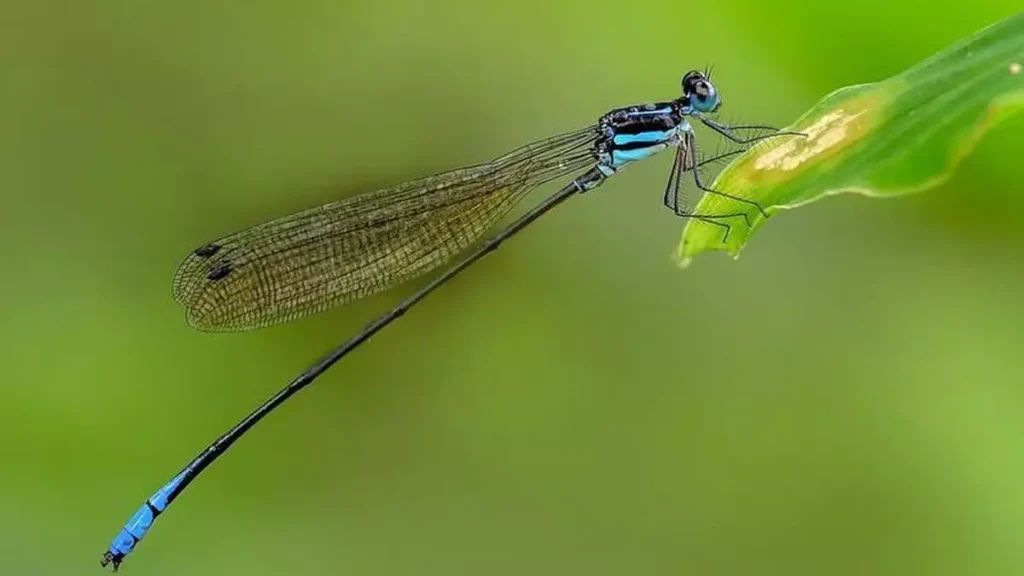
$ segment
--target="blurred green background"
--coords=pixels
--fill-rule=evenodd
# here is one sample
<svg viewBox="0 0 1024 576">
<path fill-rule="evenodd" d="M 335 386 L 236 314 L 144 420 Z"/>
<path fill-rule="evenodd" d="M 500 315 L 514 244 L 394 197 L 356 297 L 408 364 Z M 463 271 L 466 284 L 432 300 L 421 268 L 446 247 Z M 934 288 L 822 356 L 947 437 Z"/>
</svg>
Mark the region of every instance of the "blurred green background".
<svg viewBox="0 0 1024 576">
<path fill-rule="evenodd" d="M 124 566 L 125 573 L 146 575 L 413 574 L 666 574 L 709 575 L 1019 574 L 1024 572 L 1024 361 L 1022 357 L 1024 252 L 1023 116 L 992 132 L 951 182 L 926 194 L 886 201 L 844 196 L 775 217 L 737 261 L 711 254 L 683 273 L 670 262 L 684 223 L 661 206 L 669 155 L 633 167 L 606 186 L 555 211 L 403 318 L 258 427 L 186 492 Z M 712 63 L 726 103 L 722 118 L 784 125 L 836 87 L 885 78 L 1020 8 L 1019 0 L 929 3 L 711 2 L 374 2 L 43 1 L 3 2 L 0 20 L 0 368 L 0 574 L 94 574 L 110 538 L 145 499 L 218 433 L 417 284 L 303 321 L 254 333 L 211 336 L 188 329 L 170 295 L 170 278 L 183 255 L 212 237 L 311 205 L 496 156 L 524 142 L 585 125 L 613 106 L 676 97 L 682 73 Z"/>
</svg>

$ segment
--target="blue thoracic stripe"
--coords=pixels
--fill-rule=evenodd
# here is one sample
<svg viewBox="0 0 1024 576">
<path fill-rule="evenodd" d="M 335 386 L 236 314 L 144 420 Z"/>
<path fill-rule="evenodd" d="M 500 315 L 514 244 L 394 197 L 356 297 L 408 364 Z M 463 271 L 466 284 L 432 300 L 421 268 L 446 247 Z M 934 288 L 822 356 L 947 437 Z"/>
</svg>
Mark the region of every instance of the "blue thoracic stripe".
<svg viewBox="0 0 1024 576">
<path fill-rule="evenodd" d="M 645 147 L 626 150 L 615 150 L 612 154 L 612 160 L 613 166 L 617 169 L 628 163 L 644 159 L 654 155 L 663 150 L 669 145 L 665 142 L 661 142 Z"/>
<path fill-rule="evenodd" d="M 669 140 L 674 134 L 676 130 L 669 130 L 667 131 L 649 131 L 636 134 L 616 134 L 613 139 L 614 145 L 623 145 L 638 142 L 645 142 L 653 144 Z"/>
<path fill-rule="evenodd" d="M 652 110 L 641 110 L 628 112 L 626 116 L 633 116 L 656 115 L 666 115 L 672 112 L 671 107 L 665 107 Z"/>
</svg>

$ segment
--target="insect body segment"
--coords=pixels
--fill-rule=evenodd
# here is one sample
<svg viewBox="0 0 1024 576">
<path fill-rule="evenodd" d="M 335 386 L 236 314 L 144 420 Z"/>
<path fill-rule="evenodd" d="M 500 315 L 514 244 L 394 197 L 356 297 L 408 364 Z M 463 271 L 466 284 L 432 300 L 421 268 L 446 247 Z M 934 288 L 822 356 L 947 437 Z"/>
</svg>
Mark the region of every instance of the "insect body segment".
<svg viewBox="0 0 1024 576">
<path fill-rule="evenodd" d="M 616 109 L 603 116 L 598 124 L 602 137 L 597 143 L 598 167 L 606 176 L 611 176 L 627 164 L 648 158 L 680 142 L 680 135 L 692 130 L 691 126 L 683 117 L 682 104 L 678 101 L 659 103 Z"/>
<path fill-rule="evenodd" d="M 191 470 L 185 469 L 148 499 L 129 520 L 115 538 L 101 563 L 104 567 L 111 563 L 116 572 L 125 556 L 132 552 L 135 546 L 146 534 L 158 515 L 165 509 L 176 494 L 177 490 Z"/>
</svg>

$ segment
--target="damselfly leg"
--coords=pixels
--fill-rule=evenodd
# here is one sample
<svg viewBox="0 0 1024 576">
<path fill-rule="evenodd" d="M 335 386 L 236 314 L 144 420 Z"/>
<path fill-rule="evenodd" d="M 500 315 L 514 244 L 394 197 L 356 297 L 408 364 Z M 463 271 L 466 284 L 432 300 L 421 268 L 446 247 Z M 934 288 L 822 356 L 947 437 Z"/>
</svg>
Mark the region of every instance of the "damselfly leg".
<svg viewBox="0 0 1024 576">
<path fill-rule="evenodd" d="M 751 224 L 748 212 L 732 212 L 720 214 L 700 214 L 688 209 L 681 190 L 682 184 L 680 176 L 682 172 L 692 171 L 695 186 L 702 192 L 712 194 L 755 207 L 764 218 L 771 217 L 760 203 L 716 190 L 705 183 L 701 173 L 703 167 L 747 151 L 750 147 L 745 147 L 701 159 L 694 135 L 690 133 L 683 137 L 678 148 L 675 161 L 664 196 L 664 204 L 679 216 L 697 219 L 724 228 L 723 242 L 727 241 L 731 228 L 729 224 L 719 221 L 738 217 L 743 219 L 745 224 L 750 228 Z M 751 144 L 779 136 L 805 136 L 797 132 L 781 131 L 767 125 L 739 125 L 731 126 L 722 124 L 698 114 L 702 123 L 736 144 Z M 763 133 L 748 137 L 737 136 L 733 131 L 755 130 Z"/>
<path fill-rule="evenodd" d="M 701 190 L 705 192 L 730 199 L 745 204 L 753 206 L 767 219 L 768 215 L 764 208 L 757 202 L 715 190 L 703 183 L 699 170 L 695 169 L 692 172 L 695 185 Z M 690 155 L 692 164 L 697 166 L 697 155 L 698 153 L 694 137 L 690 136 L 690 142 L 687 148 L 686 152 Z M 742 215 L 747 226 L 750 227 L 751 223 L 745 211 Z"/>
<path fill-rule="evenodd" d="M 685 146 L 681 145 L 677 150 L 664 195 L 663 204 L 679 217 L 701 220 L 724 229 L 723 242 L 727 241 L 732 227 L 727 223 L 719 220 L 741 217 L 749 224 L 746 214 L 741 212 L 718 214 L 702 214 L 694 212 L 688 207 L 682 193 L 682 174 L 687 171 L 692 171 L 696 174 L 699 169 L 745 152 L 743 148 L 715 155 L 694 163 Z"/>
<path fill-rule="evenodd" d="M 747 144 L 754 143 L 774 137 L 790 135 L 795 136 L 807 136 L 803 133 L 787 131 L 782 131 L 772 126 L 760 125 L 728 125 L 719 123 L 702 115 L 697 117 L 705 125 L 711 129 L 732 141 L 739 144 Z M 753 130 L 761 132 L 768 132 L 749 137 L 742 137 L 735 134 L 736 131 L 743 131 L 746 130 Z"/>
</svg>

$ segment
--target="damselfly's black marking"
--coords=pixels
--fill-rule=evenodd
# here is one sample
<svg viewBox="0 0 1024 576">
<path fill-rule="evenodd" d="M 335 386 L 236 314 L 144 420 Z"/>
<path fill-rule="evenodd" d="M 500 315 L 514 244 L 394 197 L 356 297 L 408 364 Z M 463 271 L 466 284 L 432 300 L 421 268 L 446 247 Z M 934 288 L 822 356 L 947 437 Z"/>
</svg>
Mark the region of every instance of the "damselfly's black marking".
<svg viewBox="0 0 1024 576">
<path fill-rule="evenodd" d="M 223 260 L 220 261 L 207 272 L 206 277 L 208 281 L 215 282 L 220 281 L 229 275 L 232 271 L 231 261 Z"/>
<path fill-rule="evenodd" d="M 215 243 L 211 243 L 196 249 L 193 254 L 201 258 L 208 258 L 216 254 L 220 250 L 221 246 Z"/>
</svg>

